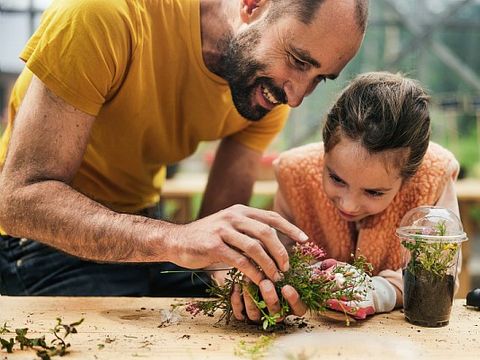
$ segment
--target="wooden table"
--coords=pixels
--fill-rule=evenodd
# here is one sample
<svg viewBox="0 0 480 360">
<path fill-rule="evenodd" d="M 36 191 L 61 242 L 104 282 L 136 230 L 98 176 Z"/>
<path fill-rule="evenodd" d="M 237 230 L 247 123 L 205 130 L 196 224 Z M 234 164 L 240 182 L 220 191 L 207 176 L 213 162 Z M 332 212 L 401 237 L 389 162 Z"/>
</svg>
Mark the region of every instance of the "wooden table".
<svg viewBox="0 0 480 360">
<path fill-rule="evenodd" d="M 10 297 L 0 296 L 0 324 L 7 322 L 10 329 L 28 327 L 32 337 L 47 334 L 47 340 L 52 339 L 48 332 L 56 323 L 55 319 L 60 316 L 65 324 L 84 318 L 84 323 L 78 326 L 78 333 L 68 337 L 72 352 L 63 359 L 129 359 L 133 358 L 156 359 L 240 359 L 238 353 L 242 340 L 249 349 L 265 334 L 254 325 L 249 325 L 235 321 L 229 325 L 217 324 L 216 319 L 200 315 L 193 318 L 180 307 L 172 311 L 171 305 L 188 300 L 164 298 L 100 298 Z M 455 300 L 449 326 L 438 328 L 426 328 L 414 326 L 406 322 L 400 311 L 374 316 L 366 321 L 353 323 L 348 328 L 345 323 L 318 318 L 309 318 L 306 326 L 296 324 L 276 332 L 269 347 L 271 353 L 265 359 L 281 359 L 289 353 L 298 353 L 302 347 L 309 351 L 317 351 L 317 358 L 353 359 L 478 359 L 480 352 L 480 311 L 469 309 L 463 306 L 466 300 Z M 17 350 L 12 355 L 0 351 L 0 359 L 34 359 L 33 352 Z M 3 334 L 3 339 L 12 334 Z"/>
</svg>

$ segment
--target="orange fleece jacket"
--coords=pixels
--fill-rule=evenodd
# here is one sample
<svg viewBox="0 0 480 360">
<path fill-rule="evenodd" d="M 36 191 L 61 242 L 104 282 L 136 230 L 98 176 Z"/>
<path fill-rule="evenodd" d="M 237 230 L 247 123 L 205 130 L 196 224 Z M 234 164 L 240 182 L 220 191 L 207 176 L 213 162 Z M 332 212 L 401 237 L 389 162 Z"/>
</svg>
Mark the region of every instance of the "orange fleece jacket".
<svg viewBox="0 0 480 360">
<path fill-rule="evenodd" d="M 456 179 L 459 167 L 453 154 L 438 144 L 431 143 L 418 172 L 410 179 L 403 183 L 398 193 L 387 208 L 381 213 L 368 217 L 357 223 L 348 222 L 341 218 L 332 202 L 328 199 L 323 189 L 322 177 L 324 152 L 323 143 L 313 143 L 284 152 L 275 163 L 275 170 L 280 190 L 286 201 L 295 224 L 305 231 L 311 240 L 326 250 L 328 256 L 344 262 L 352 262 L 351 253 L 356 257 L 363 255 L 373 266 L 373 276 L 384 270 L 399 270 L 404 262 L 403 249 L 395 232 L 402 218 L 408 210 L 421 205 L 435 205 L 442 194 L 446 184 L 451 178 Z"/>
</svg>

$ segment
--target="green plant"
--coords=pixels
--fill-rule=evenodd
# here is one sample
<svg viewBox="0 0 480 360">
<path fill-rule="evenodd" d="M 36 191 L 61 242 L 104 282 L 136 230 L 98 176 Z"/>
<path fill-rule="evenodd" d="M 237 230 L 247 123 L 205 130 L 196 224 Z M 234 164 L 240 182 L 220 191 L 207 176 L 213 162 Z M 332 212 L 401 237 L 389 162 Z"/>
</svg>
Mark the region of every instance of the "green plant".
<svg viewBox="0 0 480 360">
<path fill-rule="evenodd" d="M 8 341 L 0 337 L 1 350 L 5 349 L 7 353 L 12 353 L 16 342 L 20 347 L 20 349 L 30 348 L 36 351 L 37 357 L 43 360 L 48 360 L 54 356 L 63 356 L 68 354 L 68 348 L 71 346 L 65 340 L 69 334 L 77 333 L 76 327 L 82 323 L 84 319 L 78 321 L 70 324 L 63 324 L 61 319 L 57 317 L 57 323 L 51 331 L 55 338 L 49 343 L 52 345 L 48 345 L 44 336 L 36 338 L 29 338 L 26 336 L 28 332 L 28 328 L 18 328 L 13 331 L 8 328 L 6 322 L 0 330 L 0 334 L 6 334 L 10 333 L 15 334 L 15 338 L 11 337 Z"/>
<path fill-rule="evenodd" d="M 444 242 L 432 242 L 422 236 L 423 235 L 427 235 L 442 236 L 446 235 L 446 225 L 445 221 L 441 221 L 436 226 L 436 227 L 416 236 L 411 240 L 402 240 L 403 246 L 410 252 L 411 258 L 407 266 L 408 271 L 413 274 L 417 274 L 425 271 L 437 277 L 441 277 L 445 276 L 451 267 L 457 253 L 459 245 L 458 243 Z"/>
<path fill-rule="evenodd" d="M 314 312 L 321 312 L 326 310 L 327 301 L 331 299 L 346 301 L 355 301 L 365 297 L 369 284 L 367 283 L 368 273 L 371 269 L 371 265 L 367 263 L 363 257 L 355 259 L 353 266 L 346 264 L 339 264 L 324 270 L 319 266 L 311 266 L 316 262 L 325 258 L 325 253 L 321 248 L 311 243 L 295 246 L 290 257 L 290 269 L 284 273 L 284 279 L 274 284 L 279 295 L 281 311 L 277 313 L 270 314 L 257 286 L 250 282 L 246 282 L 242 274 L 236 269 L 230 270 L 224 285 L 210 285 L 209 292 L 213 300 L 191 302 L 187 305 L 186 310 L 195 316 L 201 313 L 208 316 L 213 316 L 217 310 L 222 310 L 221 320 L 226 318 L 227 324 L 233 312 L 230 299 L 235 284 L 239 284 L 243 290 L 247 292 L 261 313 L 262 326 L 264 330 L 274 327 L 279 320 L 290 313 L 290 306 L 281 294 L 281 288 L 288 284 L 295 288 L 309 311 Z M 348 325 L 348 317 L 346 319 Z"/>
<path fill-rule="evenodd" d="M 262 335 L 252 344 L 245 341 L 241 340 L 238 345 L 235 349 L 235 355 L 249 358 L 253 360 L 261 359 L 265 354 L 268 349 L 272 344 L 274 340 L 275 335 L 268 336 Z"/>
</svg>

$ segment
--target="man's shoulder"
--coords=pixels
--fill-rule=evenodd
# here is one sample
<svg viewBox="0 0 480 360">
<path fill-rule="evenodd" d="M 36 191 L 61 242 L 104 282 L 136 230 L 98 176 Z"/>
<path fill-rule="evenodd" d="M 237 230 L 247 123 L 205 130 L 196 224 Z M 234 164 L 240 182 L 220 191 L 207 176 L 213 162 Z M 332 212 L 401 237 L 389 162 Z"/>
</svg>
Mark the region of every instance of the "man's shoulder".
<svg viewBox="0 0 480 360">
<path fill-rule="evenodd" d="M 136 5 L 137 1 L 129 2 L 126 0 L 104 1 L 106 0 L 69 0 L 63 1 L 53 2 L 50 8 L 61 11 L 75 10 L 75 14 L 87 12 L 94 14 L 101 15 L 115 14 L 117 12 L 122 12 L 130 9 L 132 5 Z"/>
<path fill-rule="evenodd" d="M 112 1 L 98 0 L 66 0 L 53 2 L 46 10 L 43 19 L 48 23 L 55 23 L 57 27 L 68 26 L 72 28 L 78 29 L 79 34 L 83 35 L 82 31 L 90 34 L 104 31 L 107 29 L 112 30 L 126 27 L 121 25 L 124 24 L 127 28 L 136 29 L 135 23 L 139 13 L 138 9 L 139 5 L 136 1 L 130 2 L 126 0 L 116 0 Z"/>
</svg>

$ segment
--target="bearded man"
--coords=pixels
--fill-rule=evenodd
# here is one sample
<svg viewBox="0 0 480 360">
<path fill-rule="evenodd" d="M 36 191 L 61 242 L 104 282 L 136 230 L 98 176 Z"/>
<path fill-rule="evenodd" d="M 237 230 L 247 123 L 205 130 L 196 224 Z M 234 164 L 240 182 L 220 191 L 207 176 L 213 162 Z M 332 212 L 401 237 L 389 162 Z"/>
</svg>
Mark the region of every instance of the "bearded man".
<svg viewBox="0 0 480 360">
<path fill-rule="evenodd" d="M 322 82 L 336 77 L 358 50 L 364 35 L 367 13 L 365 0 L 55 0 L 43 15 L 40 25 L 20 55 L 26 66 L 15 85 L 10 102 L 9 123 L 0 143 L 0 293 L 14 295 L 47 295 L 186 296 L 203 294 L 203 285 L 192 286 L 189 274 L 162 274 L 162 270 L 182 267 L 197 269 L 221 263 L 238 268 L 257 284 L 264 278 L 276 281 L 288 267 L 288 256 L 274 229 L 297 241 L 307 240 L 303 232 L 273 212 L 247 207 L 262 152 L 283 127 L 290 107 L 295 107 Z M 169 223 L 155 217 L 167 166 L 193 154 L 200 142 L 222 139 L 209 179 L 198 220 L 182 225 Z"/>
</svg>

